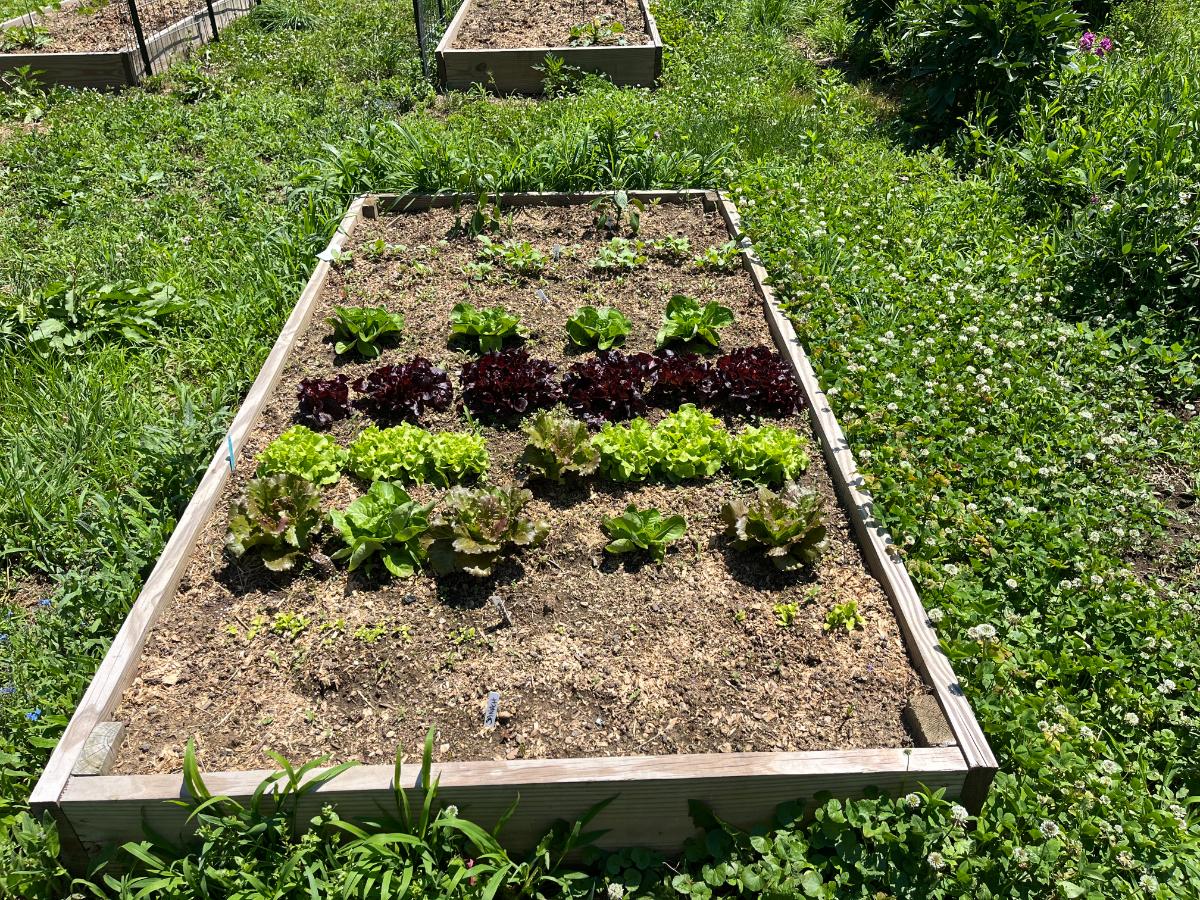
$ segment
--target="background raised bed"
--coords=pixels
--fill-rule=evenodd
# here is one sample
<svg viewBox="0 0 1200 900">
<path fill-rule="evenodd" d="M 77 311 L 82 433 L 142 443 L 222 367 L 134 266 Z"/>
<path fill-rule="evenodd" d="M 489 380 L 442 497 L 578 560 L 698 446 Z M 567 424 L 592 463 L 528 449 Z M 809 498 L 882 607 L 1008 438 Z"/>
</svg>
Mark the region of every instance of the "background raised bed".
<svg viewBox="0 0 1200 900">
<path fill-rule="evenodd" d="M 479 820 L 496 816 L 518 792 L 523 801 L 506 833 L 508 841 L 520 847 L 557 815 L 575 816 L 596 800 L 620 793 L 600 824 L 613 829 L 608 842 L 674 848 L 692 829 L 685 810 L 688 799 L 703 799 L 728 818 L 746 824 L 768 817 L 776 803 L 825 791 L 855 797 L 871 786 L 897 791 L 940 786 L 972 808 L 982 802 L 996 765 L 946 660 L 937 651 L 936 642 L 906 573 L 887 551 L 885 537 L 870 518 L 869 502 L 859 491 L 850 453 L 791 328 L 779 313 L 748 246 L 744 257 L 760 293 L 776 343 L 796 370 L 810 405 L 811 418 L 835 486 L 857 534 L 864 557 L 889 597 L 913 661 L 937 699 L 951 730 L 945 746 L 828 752 L 700 754 L 656 757 L 439 764 L 445 799 L 458 804 Z M 137 667 L 141 649 L 159 613 L 170 603 L 186 560 L 229 475 L 223 448 L 214 458 L 190 506 L 54 754 L 33 798 L 40 808 L 55 811 L 66 833 L 90 844 L 137 838 L 142 817 L 164 832 L 177 834 L 183 826 L 184 810 L 157 802 L 180 795 L 179 775 L 74 775 L 92 731 L 110 716 Z M 320 263 L 230 431 L 230 440 L 239 452 L 282 373 L 286 358 L 305 326 L 331 266 Z M 311 803 L 335 802 L 346 816 L 375 814 L 390 801 L 391 767 L 369 765 L 335 779 L 313 796 Z M 225 772 L 211 777 L 212 789 L 236 796 L 248 795 L 262 778 L 262 772 Z M 656 194 L 663 200 L 701 200 L 724 216 L 732 234 L 737 232 L 736 212 L 712 193 Z M 377 215 L 375 201 L 357 201 L 331 245 L 339 249 L 362 215 Z M 455 197 L 381 199 L 378 206 L 414 208 L 454 203 Z M 558 204 L 586 199 L 518 194 L 504 199 L 508 205 Z"/>
<path fill-rule="evenodd" d="M 653 87 L 661 74 L 663 46 L 657 27 L 646 0 L 636 0 L 642 22 L 623 22 L 630 33 L 630 43 L 624 46 L 568 46 L 565 39 L 556 45 L 521 47 L 467 47 L 461 45 L 461 32 L 469 17 L 481 11 L 472 0 L 465 0 L 436 49 L 438 81 L 444 90 L 465 90 L 477 84 L 499 93 L 539 94 L 543 92 L 543 72 L 539 71 L 548 55 L 561 57 L 566 65 L 583 71 L 604 75 L 617 85 Z M 645 43 L 636 43 L 644 34 Z"/>
</svg>

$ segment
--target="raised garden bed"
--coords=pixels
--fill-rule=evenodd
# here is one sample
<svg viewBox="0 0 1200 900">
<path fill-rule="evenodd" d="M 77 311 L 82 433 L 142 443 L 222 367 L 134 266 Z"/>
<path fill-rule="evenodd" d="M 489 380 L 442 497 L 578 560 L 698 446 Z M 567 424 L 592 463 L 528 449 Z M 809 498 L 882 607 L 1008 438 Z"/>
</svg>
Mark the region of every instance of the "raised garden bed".
<svg viewBox="0 0 1200 900">
<path fill-rule="evenodd" d="M 646 0 L 520 0 L 514 4 L 494 0 L 465 0 L 436 48 L 439 81 L 445 90 L 465 90 L 477 84 L 498 93 L 542 94 L 547 56 L 560 57 L 568 68 L 606 75 L 614 84 L 653 87 L 662 71 L 662 43 Z"/>
<path fill-rule="evenodd" d="M 62 4 L 0 23 L 1 30 L 16 33 L 36 29 L 37 46 L 0 53 L 0 72 L 30 66 L 44 83 L 102 90 L 117 90 L 140 83 L 149 73 L 128 19 L 128 8 L 119 0 L 96 5 L 75 0 L 66 0 Z M 160 71 L 174 58 L 213 39 L 213 29 L 207 6 L 185 0 L 162 0 L 139 9 L 153 71 Z M 213 12 L 218 29 L 251 11 L 256 0 L 213 0 Z"/>
<path fill-rule="evenodd" d="M 352 204 L 32 795 L 37 809 L 53 809 L 77 853 L 139 837 L 143 822 L 168 835 L 184 832 L 186 810 L 160 801 L 181 797 L 183 743 L 196 736 L 199 761 L 212 791 L 242 798 L 253 792 L 271 764 L 268 749 L 296 759 L 362 760 L 302 802 L 331 803 L 350 818 L 387 808 L 397 747 L 415 757 L 429 727 L 444 799 L 489 825 L 520 795 L 520 804 L 503 837 L 516 848 L 526 846 L 559 816 L 577 816 L 596 801 L 618 795 L 597 822 L 609 844 L 675 848 L 691 830 L 686 801 L 708 801 L 719 814 L 742 825 L 766 820 L 777 804 L 823 792 L 857 796 L 871 786 L 895 792 L 942 787 L 973 809 L 983 801 L 996 765 L 902 567 L 872 520 L 848 448 L 793 331 L 764 284 L 764 273 L 738 234 L 736 211 L 714 192 L 650 193 L 635 236 L 607 198 L 514 194 L 503 198 L 503 232 L 469 234 L 473 208 L 457 197 L 366 197 Z M 340 448 L 354 448 L 319 490 L 322 511 L 344 510 L 397 458 L 367 452 L 372 423 L 385 427 L 407 408 L 427 435 L 476 435 L 490 457 L 486 480 L 527 487 L 529 528 L 484 577 L 478 557 L 449 554 L 443 530 L 452 490 L 472 490 L 468 465 L 424 469 L 428 483 L 404 484 L 416 503 L 433 504 L 424 566 L 397 546 L 391 569 L 417 565 L 409 577 L 393 576 L 376 561 L 349 571 L 341 534 L 328 523 L 289 572 L 272 571 L 251 550 L 239 556 L 224 547 L 235 503 L 249 492 L 257 461 L 304 415 Z M 721 507 L 756 496 L 751 480 L 782 493 L 777 477 L 734 449 L 749 446 L 748 410 L 767 414 L 752 421 L 808 446 L 806 467 L 793 457 L 788 472 L 826 529 L 823 553 L 794 545 L 795 570 L 784 573 L 728 535 Z M 600 469 L 554 481 L 537 477 L 537 454 L 527 455 L 523 417 L 502 415 L 518 398 L 537 406 L 560 398 L 568 412 L 591 420 Z M 522 322 L 528 355 L 557 369 L 525 388 L 510 374 L 485 391 L 483 372 L 529 368 L 513 348 L 489 357 L 473 344 L 466 303 L 504 308 Z M 726 308 L 707 319 L 717 343 L 707 361 L 661 353 L 646 374 L 665 312 L 680 294 Z M 606 522 L 631 504 L 686 518 L 686 533 L 661 555 L 607 553 Z M 338 306 L 383 307 L 404 317 L 403 329 L 380 357 L 337 352 L 327 320 Z M 618 308 L 629 321 L 622 355 L 602 357 L 567 340 L 567 319 L 582 305 Z M 639 428 L 663 436 L 650 477 L 622 482 L 633 463 L 614 446 Z M 682 454 L 679 422 L 706 422 L 710 453 Z M 409 393 L 418 356 L 446 374 Z M 350 402 L 313 381 L 345 375 Z M 639 388 L 627 391 L 613 371 L 636 371 Z M 494 727 L 484 727 L 490 694 L 500 698 Z M 713 421 L 680 400 L 693 399 L 720 417 Z M 600 427 L 636 414 L 646 424 Z M 448 343 L 456 315 L 468 334 Z M 434 486 L 440 473 L 468 485 Z"/>
</svg>

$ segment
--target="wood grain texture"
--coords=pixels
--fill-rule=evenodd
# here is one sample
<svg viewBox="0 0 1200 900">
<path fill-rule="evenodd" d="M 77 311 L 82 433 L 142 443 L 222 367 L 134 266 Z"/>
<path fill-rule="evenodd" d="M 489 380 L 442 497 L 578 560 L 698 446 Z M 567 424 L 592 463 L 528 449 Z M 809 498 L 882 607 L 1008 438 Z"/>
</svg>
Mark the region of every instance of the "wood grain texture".
<svg viewBox="0 0 1200 900">
<path fill-rule="evenodd" d="M 37 811 L 57 804 L 87 739 L 97 725 L 109 717 L 135 673 L 142 648 L 160 613 L 170 604 L 197 537 L 223 489 L 228 475 L 227 442 L 231 439 L 238 454 L 282 372 L 291 348 L 305 327 L 331 266 L 320 260 L 231 425 L 227 438 L 222 440 L 192 498 L 92 680 L 30 796 L 30 806 Z M 362 200 L 353 203 L 330 243 L 331 248 L 341 248 L 357 222 Z"/>
<path fill-rule="evenodd" d="M 538 69 L 549 54 L 561 57 L 567 65 L 588 72 L 604 75 L 616 85 L 654 87 L 661 73 L 663 44 L 646 0 L 638 0 L 644 19 L 644 30 L 651 40 L 647 45 L 575 47 L 569 46 L 516 48 L 469 48 L 453 46 L 471 6 L 471 0 L 465 0 L 435 50 L 439 82 L 441 90 L 466 90 L 477 84 L 497 93 L 537 95 L 543 93 L 543 75 Z"/>
<path fill-rule="evenodd" d="M 724 199 L 720 207 L 731 232 L 741 245 L 744 262 L 757 284 L 774 339 L 781 353 L 789 360 L 801 383 L 808 405 L 811 419 L 836 488 L 847 511 L 868 564 L 889 597 L 915 666 L 932 688 L 971 769 L 976 770 L 975 783 L 989 785 L 998 765 L 948 660 L 941 651 L 936 631 L 930 622 L 906 568 L 892 549 L 892 538 L 873 514 L 872 499 L 864 489 L 850 446 L 817 379 L 814 369 L 767 281 L 767 272 L 742 231 L 736 207 Z"/>
<path fill-rule="evenodd" d="M 683 756 L 445 763 L 432 767 L 442 802 L 457 804 L 464 815 L 489 827 L 519 798 L 517 809 L 502 836 L 506 847 L 519 852 L 531 848 L 556 818 L 575 818 L 603 799 L 615 798 L 593 824 L 610 832 L 599 842 L 606 847 L 641 845 L 672 853 L 695 831 L 687 812 L 690 799 L 707 803 L 723 818 L 746 827 L 764 822 L 782 802 L 807 801 L 824 790 L 841 797 L 861 796 L 870 786 L 900 794 L 923 786 L 944 787 L 957 796 L 967 771 L 961 753 L 954 747 L 830 752 L 702 754 Z M 181 776 L 108 776 L 72 779 L 62 799 L 63 811 L 87 842 L 107 844 L 139 837 L 143 818 L 160 833 L 178 837 L 185 835 L 187 810 L 164 801 L 182 797 Z M 357 821 L 386 817 L 394 810 L 391 766 L 360 766 L 338 776 L 302 800 L 298 813 L 303 821 L 327 803 L 336 807 L 339 815 Z M 269 772 L 213 773 L 204 779 L 214 794 L 245 800 Z M 406 766 L 401 780 L 411 802 L 418 800 L 417 766 Z"/>
<path fill-rule="evenodd" d="M 114 721 L 99 722 L 85 742 L 84 746 L 72 770 L 72 776 L 108 774 L 125 736 L 125 727 L 123 723 Z"/>
</svg>

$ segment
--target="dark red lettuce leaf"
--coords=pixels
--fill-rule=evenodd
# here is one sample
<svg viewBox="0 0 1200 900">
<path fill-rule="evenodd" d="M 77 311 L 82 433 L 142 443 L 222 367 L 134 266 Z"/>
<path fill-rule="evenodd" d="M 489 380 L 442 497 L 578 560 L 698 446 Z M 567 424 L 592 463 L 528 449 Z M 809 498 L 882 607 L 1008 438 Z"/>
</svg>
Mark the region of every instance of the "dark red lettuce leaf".
<svg viewBox="0 0 1200 900">
<path fill-rule="evenodd" d="M 325 379 L 314 378 L 301 380 L 298 389 L 298 397 L 299 409 L 297 417 L 300 422 L 314 429 L 324 429 L 330 427 L 334 421 L 348 417 L 350 413 L 349 400 L 349 389 L 346 376 L 341 374 Z"/>
<path fill-rule="evenodd" d="M 643 415 L 648 407 L 648 396 L 657 378 L 659 359 L 647 353 L 625 353 L 615 350 L 597 352 L 595 357 L 573 364 L 563 379 L 564 401 L 575 413 L 593 424 L 605 421 L 619 421 Z"/>
<path fill-rule="evenodd" d="M 717 387 L 722 405 L 731 413 L 781 417 L 794 414 L 803 407 L 803 399 L 800 387 L 791 369 L 775 351 L 764 346 L 737 349 L 719 358 L 716 363 Z"/>
<path fill-rule="evenodd" d="M 377 419 L 388 421 L 404 420 L 417 421 L 428 409 L 443 410 L 449 408 L 453 398 L 453 388 L 445 371 L 423 357 L 415 357 L 406 363 L 381 366 L 355 382 L 353 387 L 362 394 L 354 404 Z"/>
<path fill-rule="evenodd" d="M 649 399 L 652 405 L 665 409 L 672 410 L 685 403 L 692 403 L 702 406 L 713 405 L 718 394 L 716 374 L 712 365 L 702 357 L 694 353 L 665 350 L 658 355 L 657 378 L 650 392 Z"/>
<path fill-rule="evenodd" d="M 556 366 L 548 361 L 531 358 L 523 347 L 485 353 L 476 360 L 464 365 L 461 372 L 463 402 L 470 411 L 484 419 L 513 420 L 536 410 L 553 406 L 560 398 L 560 391 L 554 379 Z"/>
</svg>

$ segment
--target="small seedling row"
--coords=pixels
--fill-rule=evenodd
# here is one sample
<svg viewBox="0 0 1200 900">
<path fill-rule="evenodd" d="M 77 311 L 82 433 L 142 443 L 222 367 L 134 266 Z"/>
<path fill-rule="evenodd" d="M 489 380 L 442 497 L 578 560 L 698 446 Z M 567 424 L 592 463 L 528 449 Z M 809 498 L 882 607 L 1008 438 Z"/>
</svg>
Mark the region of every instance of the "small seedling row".
<svg viewBox="0 0 1200 900">
<path fill-rule="evenodd" d="M 500 94 L 543 94 L 547 78 L 570 77 L 574 73 L 601 74 L 617 85 L 655 87 L 662 70 L 663 44 L 646 0 L 622 3 L 553 4 L 538 0 L 522 0 L 516 3 L 501 3 L 496 0 L 465 0 L 436 48 L 439 85 L 445 90 L 466 90 L 476 85 Z"/>
<path fill-rule="evenodd" d="M 634 195 L 508 195 L 487 206 L 456 197 L 364 197 L 350 208 L 38 785 L 34 803 L 57 814 L 78 855 L 140 836 L 142 820 L 168 835 L 186 831 L 184 810 L 158 801 L 180 795 L 183 746 L 190 738 L 213 791 L 249 796 L 275 751 L 294 759 L 362 760 L 304 802 L 336 804 L 343 816 L 372 817 L 388 804 L 396 749 L 414 756 L 431 727 L 444 799 L 486 824 L 522 797 L 504 839 L 523 848 L 553 820 L 615 795 L 596 826 L 613 829 L 603 841 L 674 849 L 692 829 L 686 803 L 700 799 L 739 825 L 767 821 L 776 804 L 817 795 L 941 788 L 977 808 L 996 766 L 903 568 L 871 514 L 844 438 L 728 202 L 710 191 Z"/>
<path fill-rule="evenodd" d="M 149 75 L 143 55 L 131 36 L 131 26 L 118 18 L 116 2 L 89 11 L 83 0 L 66 0 L 62 3 L 0 23 L 0 38 L 7 49 L 0 53 L 0 74 L 29 66 L 43 83 L 108 91 L 119 90 L 141 83 Z M 170 61 L 213 39 L 213 18 L 218 30 L 252 10 L 255 0 L 214 0 L 211 18 L 205 5 L 173 22 L 158 23 L 153 17 L 143 23 L 153 71 L 161 71 Z"/>
</svg>

